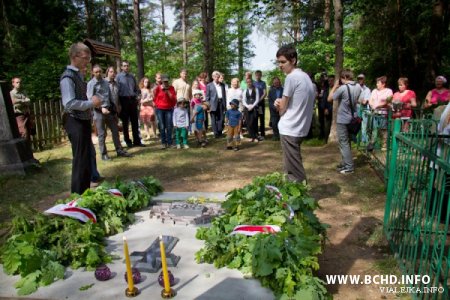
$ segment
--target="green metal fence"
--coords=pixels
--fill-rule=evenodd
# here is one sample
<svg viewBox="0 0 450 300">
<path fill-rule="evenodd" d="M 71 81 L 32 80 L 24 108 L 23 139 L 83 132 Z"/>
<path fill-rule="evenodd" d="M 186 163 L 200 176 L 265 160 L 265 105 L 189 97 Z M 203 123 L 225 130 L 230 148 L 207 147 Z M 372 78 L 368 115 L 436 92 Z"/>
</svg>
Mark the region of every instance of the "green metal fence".
<svg viewBox="0 0 450 300">
<path fill-rule="evenodd" d="M 450 299 L 449 288 L 450 250 L 449 252 L 450 240 L 448 235 L 449 219 L 449 212 L 448 208 L 450 187 L 450 137 L 435 134 L 436 121 L 424 119 L 409 121 L 409 132 L 401 132 L 401 120 L 395 120 L 392 135 L 392 141 L 388 171 L 387 197 L 384 220 L 384 230 L 391 248 L 404 275 L 421 275 L 424 280 L 407 284 L 412 288 L 419 289 L 423 293 L 412 293 L 413 299 Z M 438 289 L 433 292 L 432 288 Z"/>
</svg>

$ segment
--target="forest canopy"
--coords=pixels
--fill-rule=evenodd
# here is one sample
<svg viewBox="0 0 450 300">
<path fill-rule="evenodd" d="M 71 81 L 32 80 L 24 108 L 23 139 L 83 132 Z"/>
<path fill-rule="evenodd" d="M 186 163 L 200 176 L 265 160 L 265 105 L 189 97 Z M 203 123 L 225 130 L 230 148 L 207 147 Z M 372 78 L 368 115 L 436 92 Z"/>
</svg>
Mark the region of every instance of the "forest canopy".
<svg viewBox="0 0 450 300">
<path fill-rule="evenodd" d="M 300 67 L 311 74 L 334 73 L 345 67 L 365 73 L 371 86 L 375 78 L 382 75 L 388 76 L 390 86 L 395 89 L 397 78 L 401 76 L 409 77 L 411 87 L 421 95 L 432 86 L 435 75 L 450 75 L 450 39 L 449 34 L 450 1 L 391 0 L 383 1 L 367 0 L 363 1 L 321 0 L 300 1 L 286 0 L 273 1 L 229 0 L 140 0 L 127 1 L 111 0 L 38 1 L 24 0 L 9 1 L 0 0 L 0 36 L 2 43 L 0 50 L 0 79 L 10 81 L 13 76 L 22 76 L 25 90 L 33 100 L 59 100 L 59 77 L 64 67 L 68 63 L 67 50 L 70 44 L 88 38 L 113 45 L 121 51 L 122 59 L 129 60 L 139 78 L 143 74 L 152 78 L 156 72 L 161 71 L 169 74 L 172 78 L 177 77 L 181 68 L 186 68 L 192 77 L 203 71 L 210 73 L 216 69 L 224 73 L 228 79 L 235 75 L 242 79 L 255 50 L 249 36 L 255 30 L 273 40 L 279 45 L 294 43 L 298 49 Z M 95 57 L 96 62 L 104 66 L 117 64 L 112 57 Z M 165 13 L 171 10 L 175 16 L 175 27 L 168 28 Z M 275 66 L 268 74 L 278 74 Z"/>
</svg>

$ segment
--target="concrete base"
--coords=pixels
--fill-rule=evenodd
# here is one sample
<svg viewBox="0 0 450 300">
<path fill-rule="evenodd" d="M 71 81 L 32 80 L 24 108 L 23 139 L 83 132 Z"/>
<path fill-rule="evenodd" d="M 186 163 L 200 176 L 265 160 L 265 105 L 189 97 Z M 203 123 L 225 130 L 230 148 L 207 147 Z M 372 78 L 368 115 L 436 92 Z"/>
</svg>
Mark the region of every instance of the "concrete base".
<svg viewBox="0 0 450 300">
<path fill-rule="evenodd" d="M 130 252 L 146 249 L 153 241 L 161 235 L 168 235 L 180 238 L 173 252 L 182 257 L 175 268 L 171 267 L 169 269 L 174 275 L 176 284 L 173 288 L 177 294 L 174 299 L 187 300 L 227 300 L 231 299 L 260 300 L 271 300 L 275 298 L 271 291 L 261 286 L 259 280 L 249 279 L 244 279 L 242 274 L 238 271 L 225 268 L 217 269 L 212 264 L 196 264 L 195 259 L 195 254 L 203 245 L 203 241 L 195 239 L 195 234 L 198 227 L 193 225 L 189 226 L 169 223 L 162 224 L 160 220 L 149 219 L 149 209 L 136 213 L 136 223 L 132 225 L 123 233 L 107 238 L 107 250 L 112 254 L 119 256 L 120 260 L 115 260 L 108 266 L 113 274 L 113 278 L 102 282 L 95 279 L 93 271 L 74 270 L 66 269 L 65 280 L 60 280 L 46 287 L 41 287 L 34 293 L 27 297 L 37 299 L 84 299 L 103 300 L 126 299 L 124 292 L 127 286 L 124 279 L 125 265 L 122 261 L 123 257 L 123 236 L 127 237 Z M 136 285 L 140 292 L 136 299 L 161 299 L 161 287 L 158 283 L 159 272 L 155 273 L 142 273 L 142 282 Z M 0 298 L 16 297 L 17 293 L 13 283 L 19 280 L 19 276 L 6 276 L 0 266 Z M 95 284 L 90 288 L 84 291 L 80 291 L 80 287 Z"/>
<path fill-rule="evenodd" d="M 0 141 L 0 175 L 6 175 L 10 174 L 25 175 L 25 169 L 30 166 L 36 163 L 32 153 L 31 148 L 25 140 L 21 138 L 19 138 L 6 141 Z"/>
</svg>

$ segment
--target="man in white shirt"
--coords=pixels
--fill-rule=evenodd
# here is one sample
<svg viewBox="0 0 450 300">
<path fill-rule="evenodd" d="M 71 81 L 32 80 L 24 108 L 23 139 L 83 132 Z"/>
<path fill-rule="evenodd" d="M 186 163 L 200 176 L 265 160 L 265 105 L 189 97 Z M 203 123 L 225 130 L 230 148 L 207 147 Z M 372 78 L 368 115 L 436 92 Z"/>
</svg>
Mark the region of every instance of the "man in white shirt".
<svg viewBox="0 0 450 300">
<path fill-rule="evenodd" d="M 283 92 L 283 97 L 276 99 L 274 105 L 278 110 L 281 117 L 278 125 L 280 134 L 281 145 L 283 150 L 284 170 L 290 181 L 301 182 L 306 181 L 306 174 L 302 163 L 301 150 L 300 146 L 303 140 L 308 134 L 311 125 L 314 106 L 315 93 L 313 84 L 308 75 L 300 69 L 296 67 L 298 59 L 296 50 L 291 44 L 280 48 L 277 52 L 276 56 L 280 69 L 287 75 Z"/>
<path fill-rule="evenodd" d="M 210 103 L 210 108 L 211 124 L 214 134 L 215 138 L 221 138 L 223 135 L 224 118 L 224 114 L 226 109 L 226 96 L 225 85 L 219 82 L 220 72 L 215 71 L 212 73 L 213 81 L 208 84 L 206 90 L 206 101 Z"/>
</svg>

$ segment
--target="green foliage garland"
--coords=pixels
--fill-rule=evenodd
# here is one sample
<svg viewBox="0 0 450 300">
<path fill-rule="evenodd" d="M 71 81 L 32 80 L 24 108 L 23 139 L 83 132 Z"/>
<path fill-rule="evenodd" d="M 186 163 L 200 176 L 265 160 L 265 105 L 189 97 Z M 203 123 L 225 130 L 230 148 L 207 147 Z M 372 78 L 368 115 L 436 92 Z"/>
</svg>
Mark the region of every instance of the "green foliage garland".
<svg viewBox="0 0 450 300">
<path fill-rule="evenodd" d="M 274 173 L 263 177 L 256 177 L 250 185 L 231 191 L 223 205 L 226 213 L 213 221 L 211 227 L 202 227 L 197 232 L 197 238 L 205 241 L 205 246 L 196 253 L 197 262 L 213 263 L 217 268 L 226 267 L 238 269 L 248 276 L 252 276 L 259 279 L 263 286 L 271 288 L 279 299 L 326 299 L 327 293 L 322 281 L 312 274 L 319 268 L 317 255 L 321 253 L 322 245 L 326 236 L 326 225 L 320 223 L 313 211 L 318 207 L 317 201 L 307 195 L 307 187 L 302 184 L 298 184 L 287 181 L 284 176 L 278 173 Z M 251 225 L 277 225 L 281 227 L 281 232 L 274 234 L 260 234 L 250 237 L 239 235 L 229 235 L 235 226 L 244 224 Z M 275 194 L 267 189 L 266 184 L 278 187 L 283 196 L 279 201 Z M 294 217 L 290 220 L 288 205 L 295 211 Z"/>
<path fill-rule="evenodd" d="M 105 250 L 105 237 L 122 231 L 125 226 L 135 220 L 132 213 L 148 205 L 152 197 L 162 191 L 162 187 L 158 180 L 152 177 L 145 177 L 139 181 L 126 182 L 118 180 L 112 184 L 106 183 L 95 190 L 87 190 L 78 202 L 78 206 L 90 209 L 96 214 L 97 223 L 88 222 L 84 223 L 67 217 L 57 216 L 48 216 L 29 208 L 24 205 L 14 212 L 15 216 L 11 223 L 10 236 L 2 247 L 0 257 L 5 273 L 12 275 L 20 274 L 22 278 L 15 285 L 19 295 L 27 295 L 32 293 L 42 286 L 48 285 L 64 277 L 65 266 L 70 266 L 74 269 L 82 267 L 93 271 L 99 264 L 110 262 L 112 258 Z M 124 197 L 117 197 L 106 191 L 110 188 L 116 188 L 122 191 Z M 81 196 L 74 194 L 70 198 L 57 202 L 66 203 Z"/>
</svg>

